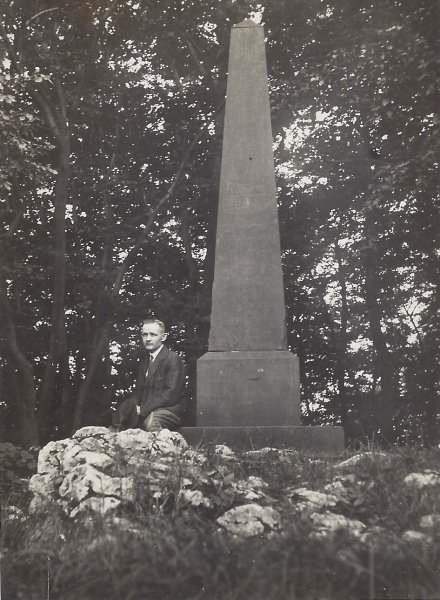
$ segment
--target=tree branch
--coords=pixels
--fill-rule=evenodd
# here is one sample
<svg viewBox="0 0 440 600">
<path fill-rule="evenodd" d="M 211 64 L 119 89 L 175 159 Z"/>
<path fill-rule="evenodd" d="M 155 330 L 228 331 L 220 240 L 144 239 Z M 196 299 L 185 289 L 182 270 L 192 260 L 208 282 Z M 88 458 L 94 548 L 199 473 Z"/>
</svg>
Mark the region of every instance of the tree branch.
<svg viewBox="0 0 440 600">
<path fill-rule="evenodd" d="M 184 172 L 192 151 L 206 130 L 209 123 L 209 121 L 199 128 L 197 133 L 185 150 L 181 161 L 171 184 L 167 192 L 151 211 L 146 225 L 140 234 L 137 241 L 128 253 L 125 259 L 118 270 L 112 292 L 113 296 L 117 295 L 121 287 L 124 275 L 132 259 L 141 246 L 145 243 L 149 236 L 154 223 L 154 219 L 164 205 L 167 203 L 174 193 L 179 182 Z"/>
<path fill-rule="evenodd" d="M 43 14 L 58 10 L 60 10 L 60 8 L 58 7 L 53 7 L 55 8 L 46 9 L 41 11 L 37 13 L 28 20 L 25 25 L 27 26 L 33 21 L 40 17 Z"/>
</svg>

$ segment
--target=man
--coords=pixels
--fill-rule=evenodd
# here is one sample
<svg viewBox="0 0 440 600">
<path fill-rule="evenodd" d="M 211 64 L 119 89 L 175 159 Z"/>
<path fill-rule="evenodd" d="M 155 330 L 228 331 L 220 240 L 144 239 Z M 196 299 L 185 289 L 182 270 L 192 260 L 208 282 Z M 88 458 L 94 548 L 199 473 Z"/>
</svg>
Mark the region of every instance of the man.
<svg viewBox="0 0 440 600">
<path fill-rule="evenodd" d="M 150 432 L 176 428 L 180 425 L 184 401 L 185 381 L 185 369 L 181 358 L 163 344 L 167 337 L 164 324 L 160 320 L 150 319 L 145 319 L 142 324 L 142 342 L 148 353 L 147 358 L 141 362 L 139 374 L 134 394 L 120 404 L 113 416 L 111 430 L 118 430 L 138 427 Z"/>
</svg>

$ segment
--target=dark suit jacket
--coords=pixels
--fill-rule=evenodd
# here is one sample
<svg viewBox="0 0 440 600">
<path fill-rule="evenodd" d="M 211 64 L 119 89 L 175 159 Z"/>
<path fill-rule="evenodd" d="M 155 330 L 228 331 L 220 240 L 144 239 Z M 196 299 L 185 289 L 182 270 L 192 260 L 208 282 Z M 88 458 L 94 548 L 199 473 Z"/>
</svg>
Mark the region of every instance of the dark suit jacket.
<svg viewBox="0 0 440 600">
<path fill-rule="evenodd" d="M 145 360 L 141 361 L 140 368 L 135 390 L 132 398 L 140 407 L 141 416 L 145 418 L 154 410 L 160 408 L 164 408 L 180 416 L 183 410 L 185 395 L 185 368 L 181 358 L 165 346 L 163 346 L 156 358 L 152 363 L 148 371 L 148 378 L 146 375 L 150 359 L 149 355 Z"/>
</svg>

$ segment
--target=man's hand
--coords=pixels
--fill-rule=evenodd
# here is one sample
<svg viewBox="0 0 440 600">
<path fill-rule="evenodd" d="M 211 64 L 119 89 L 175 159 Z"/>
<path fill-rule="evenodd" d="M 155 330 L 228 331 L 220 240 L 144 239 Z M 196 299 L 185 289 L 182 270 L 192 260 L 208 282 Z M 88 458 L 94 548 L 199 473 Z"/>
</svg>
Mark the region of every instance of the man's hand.
<svg viewBox="0 0 440 600">
<path fill-rule="evenodd" d="M 136 407 L 137 414 L 140 415 L 140 407 L 138 404 Z"/>
</svg>

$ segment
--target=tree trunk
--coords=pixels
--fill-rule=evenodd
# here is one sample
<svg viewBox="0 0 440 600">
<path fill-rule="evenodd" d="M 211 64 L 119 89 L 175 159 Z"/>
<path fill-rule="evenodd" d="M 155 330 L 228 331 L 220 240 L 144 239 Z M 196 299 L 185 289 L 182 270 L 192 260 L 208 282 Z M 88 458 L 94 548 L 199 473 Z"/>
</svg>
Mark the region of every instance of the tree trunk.
<svg viewBox="0 0 440 600">
<path fill-rule="evenodd" d="M 93 348 L 90 356 L 87 362 L 88 368 L 84 380 L 83 379 L 77 398 L 72 423 L 71 434 L 75 433 L 82 425 L 82 420 L 84 408 L 87 401 L 93 380 L 93 377 L 100 362 L 107 342 L 110 329 L 110 320 L 107 320 L 105 324 L 103 325 L 97 341 Z"/>
<path fill-rule="evenodd" d="M 70 135 L 66 123 L 61 132 L 59 143 L 60 156 L 58 176 L 54 196 L 55 210 L 54 214 L 55 236 L 55 272 L 49 353 L 47 360 L 38 402 L 38 422 L 43 439 L 48 436 L 47 422 L 53 399 L 55 378 L 60 358 L 64 336 L 65 320 L 64 310 L 66 277 L 66 229 L 65 220 L 68 191 L 70 163 Z"/>
<path fill-rule="evenodd" d="M 8 351 L 6 359 L 8 361 L 10 370 L 15 372 L 18 386 L 19 397 L 15 399 L 17 403 L 15 409 L 18 414 L 18 418 L 20 430 L 20 442 L 25 447 L 38 446 L 39 442 L 36 414 L 36 392 L 34 380 L 34 371 L 33 366 L 18 346 L 12 312 L 7 292 L 7 283 L 3 266 L 0 263 L 0 307 L 4 318 L 3 326 L 4 336 L 8 345 Z"/>
<path fill-rule="evenodd" d="M 378 266 L 378 260 L 374 228 L 374 217 L 371 210 L 367 210 L 365 221 L 365 238 L 366 242 L 365 259 L 365 295 L 370 333 L 376 357 L 375 370 L 380 379 L 380 388 L 376 389 L 373 419 L 381 437 L 387 442 L 392 443 L 395 438 L 393 424 L 396 388 L 394 358 L 386 343 L 386 336 L 381 327 L 381 309 L 378 301 L 379 283 L 377 274 Z"/>
<path fill-rule="evenodd" d="M 338 280 L 340 285 L 341 303 L 341 323 L 339 333 L 336 340 L 336 350 L 338 366 L 337 365 L 336 375 L 338 390 L 339 409 L 341 422 L 346 438 L 348 431 L 348 418 L 347 393 L 345 384 L 347 345 L 347 332 L 348 314 L 347 291 L 345 272 L 339 240 L 335 240 L 335 255 L 338 265 Z"/>
</svg>

